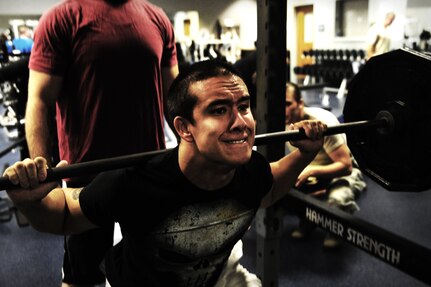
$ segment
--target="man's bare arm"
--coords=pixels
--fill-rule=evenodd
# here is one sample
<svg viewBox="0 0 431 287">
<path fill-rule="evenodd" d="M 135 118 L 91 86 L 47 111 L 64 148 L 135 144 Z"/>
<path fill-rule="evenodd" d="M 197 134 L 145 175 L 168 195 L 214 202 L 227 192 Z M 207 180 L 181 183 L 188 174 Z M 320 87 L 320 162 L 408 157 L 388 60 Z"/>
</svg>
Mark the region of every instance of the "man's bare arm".
<svg viewBox="0 0 431 287">
<path fill-rule="evenodd" d="M 51 148 L 52 141 L 51 137 L 52 131 L 50 122 L 55 112 L 55 102 L 59 95 L 61 88 L 63 78 L 59 76 L 55 76 L 31 70 L 29 76 L 28 98 L 25 117 L 25 133 L 30 155 L 33 159 L 37 156 L 42 156 L 46 158 L 49 164 L 52 155 Z"/>
<path fill-rule="evenodd" d="M 79 233 L 97 227 L 88 220 L 82 212 L 79 201 L 79 194 L 83 188 L 62 188 L 58 186 L 58 183 L 52 182 L 40 184 L 46 179 L 46 159 L 37 156 L 34 160 L 28 159 L 16 163 L 5 170 L 4 175 L 8 177 L 11 182 L 18 187 L 15 189 L 7 190 L 8 195 L 15 205 L 24 215 L 35 229 L 44 232 L 56 234 L 68 234 Z M 65 161 L 61 161 L 57 166 L 63 166 L 67 164 Z"/>
</svg>

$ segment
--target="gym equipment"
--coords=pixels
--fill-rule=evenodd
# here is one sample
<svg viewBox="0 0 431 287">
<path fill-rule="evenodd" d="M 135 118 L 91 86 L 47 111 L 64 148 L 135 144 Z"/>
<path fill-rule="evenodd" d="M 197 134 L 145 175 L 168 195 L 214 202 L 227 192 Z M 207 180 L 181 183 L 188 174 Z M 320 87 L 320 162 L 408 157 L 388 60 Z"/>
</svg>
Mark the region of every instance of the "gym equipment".
<svg viewBox="0 0 431 287">
<path fill-rule="evenodd" d="M 26 146 L 26 141 L 24 137 L 20 138 L 13 143 L 11 145 L 0 151 L 0 158 L 4 156 L 12 151 L 17 148 L 22 148 L 25 144 Z"/>
<path fill-rule="evenodd" d="M 29 73 L 28 69 L 29 57 L 28 55 L 18 57 L 15 61 L 10 61 L 0 66 L 0 81 L 13 81 L 20 77 L 26 76 L 27 78 Z"/>
<path fill-rule="evenodd" d="M 160 150 L 110 158 L 85 162 L 73 164 L 64 167 L 60 167 L 49 169 L 46 182 L 56 181 L 61 179 L 97 173 L 103 171 L 136 165 L 158 154 L 165 152 L 170 149 L 166 149 L 164 150 Z M 329 127 L 323 135 L 328 135 L 347 132 L 356 130 L 372 128 L 375 129 L 391 130 L 392 121 L 386 112 L 382 114 L 384 117 L 377 118 L 376 120 L 353 122 L 355 123 L 346 123 L 331 127 Z M 256 135 L 255 140 L 255 145 L 263 145 L 275 142 L 305 139 L 306 137 L 304 130 L 295 130 L 293 131 L 287 131 Z M 0 177 L 0 190 L 15 188 L 16 186 L 11 183 L 7 177 Z"/>
<path fill-rule="evenodd" d="M 25 108 L 27 100 L 27 95 L 29 71 L 28 67 L 29 59 L 29 55 L 22 55 L 18 57 L 15 57 L 7 62 L 0 65 L 0 95 L 4 109 L 3 115 L 0 115 L 0 126 L 4 128 L 9 138 L 15 140 L 22 136 L 24 133 L 24 120 Z"/>
<path fill-rule="evenodd" d="M 352 80 L 348 86 L 348 93 L 343 110 L 344 121 L 348 122 L 373 118 L 379 111 L 386 110 L 395 119 L 394 130 L 386 135 L 377 137 L 376 132 L 371 129 L 353 133 L 347 133 L 348 145 L 358 162 L 362 170 L 375 181 L 388 190 L 425 190 L 430 188 L 429 167 L 431 160 L 431 146 L 427 141 L 424 132 L 430 130 L 431 118 L 427 115 L 431 104 L 431 83 L 429 76 L 431 69 L 431 57 L 408 49 L 400 49 L 370 59 L 367 63 Z"/>
<path fill-rule="evenodd" d="M 290 201 L 294 203 L 293 209 L 306 215 L 307 219 L 322 228 L 337 235 L 348 242 L 391 265 L 431 285 L 431 273 L 427 270 L 431 263 L 430 250 L 399 236 L 333 208 L 311 197 L 292 191 L 287 196 Z M 411 94 L 401 96 L 392 88 L 394 84 L 385 86 L 388 96 L 383 100 L 366 102 L 367 97 L 350 102 L 346 107 L 344 117 L 362 119 L 328 128 L 325 134 L 345 133 L 357 136 L 359 140 L 349 139 L 349 145 L 358 145 L 354 153 L 360 156 L 369 150 L 375 154 L 386 153 L 388 146 L 394 144 L 394 139 L 402 140 L 404 136 L 412 136 L 410 132 L 404 130 L 412 128 L 418 133 L 407 142 L 412 147 L 422 144 L 414 142 L 420 140 L 420 132 L 427 131 L 425 124 L 427 124 L 426 113 L 420 113 L 420 108 L 412 115 L 412 105 L 416 108 L 422 107 Z M 53 180 L 122 167 L 136 164 L 164 151 L 150 152 L 121 157 L 70 165 L 63 168 L 55 168 L 49 171 Z M 255 145 L 267 144 L 272 141 L 295 140 L 303 138 L 303 131 L 290 131 L 257 135 Z M 414 180 L 409 184 L 386 184 L 387 182 L 374 179 L 390 188 L 401 187 L 412 187 L 415 191 L 429 186 L 425 178 L 409 178 L 405 180 Z M 380 78 L 376 77 L 367 78 L 367 82 L 354 81 L 350 87 L 348 98 L 352 94 L 361 95 L 356 89 L 364 88 L 360 85 L 378 85 Z M 401 153 L 401 158 L 409 158 L 410 154 L 421 150 L 400 149 L 395 151 Z M 415 55 L 414 59 L 421 57 L 418 61 L 426 60 L 427 64 L 422 63 L 425 67 L 423 72 L 429 72 L 429 60 L 421 55 Z M 412 92 L 407 89 L 409 81 L 397 83 L 396 89 L 400 88 L 405 92 Z M 362 162 L 371 170 L 374 164 L 380 164 L 363 157 Z M 403 50 L 400 58 L 411 57 L 410 51 Z M 7 179 L 1 177 L 0 181 L 5 185 L 10 184 Z M 422 79 L 420 87 L 425 87 L 426 82 Z M 413 90 L 417 92 L 426 92 L 426 90 Z M 396 62 L 397 57 L 388 59 Z M 365 148 L 361 141 L 365 140 Z M 365 104 L 371 103 L 372 108 Z M 418 156 L 412 159 L 417 160 Z M 367 137 L 363 138 L 364 133 Z"/>
<path fill-rule="evenodd" d="M 396 268 L 431 286 L 431 274 L 428 267 L 431 266 L 431 250 L 428 248 L 376 225 L 343 211 L 317 199 L 295 190 L 291 190 L 285 197 L 286 209 L 291 213 L 303 216 L 309 221 L 317 226 L 338 237 L 344 241 L 366 252 L 370 255 Z"/>
<path fill-rule="evenodd" d="M 431 146 L 423 139 L 422 132 L 428 130 L 431 123 L 431 118 L 422 110 L 430 106 L 431 97 L 420 97 L 427 92 L 428 84 L 426 77 L 431 72 L 431 58 L 410 50 L 402 49 L 386 54 L 369 61 L 366 66 L 351 82 L 343 113 L 346 123 L 328 128 L 325 135 L 340 133 L 346 133 L 349 147 L 363 170 L 374 180 L 388 190 L 413 191 L 423 191 L 431 188 L 431 181 L 428 175 L 428 164 L 431 160 Z M 162 150 L 80 163 L 49 170 L 47 181 L 54 181 L 66 178 L 134 165 L 164 151 Z M 264 145 L 276 141 L 285 141 L 296 140 L 305 138 L 304 131 L 285 131 L 256 135 L 255 145 Z M 0 189 L 6 189 L 14 187 L 6 177 L 0 177 Z"/>
<path fill-rule="evenodd" d="M 425 55 L 409 49 L 401 49 L 371 58 L 349 83 L 347 96 L 343 111 L 344 121 L 350 122 L 369 118 L 379 114 L 378 118 L 385 118 L 390 124 L 384 129 L 359 129 L 354 132 L 346 133 L 349 147 L 357 160 L 363 172 L 386 189 L 391 190 L 416 191 L 430 189 L 429 180 L 427 179 L 428 163 L 431 158 L 430 145 L 423 134 L 429 130 L 430 119 L 427 114 L 430 106 L 430 82 L 427 78 L 431 70 L 431 58 Z M 287 209 L 305 218 L 319 227 L 337 236 L 344 241 L 364 251 L 382 261 L 431 286 L 431 274 L 427 267 L 431 265 L 431 250 L 426 247 L 338 209 L 305 194 L 293 190 L 286 195 Z"/>
</svg>

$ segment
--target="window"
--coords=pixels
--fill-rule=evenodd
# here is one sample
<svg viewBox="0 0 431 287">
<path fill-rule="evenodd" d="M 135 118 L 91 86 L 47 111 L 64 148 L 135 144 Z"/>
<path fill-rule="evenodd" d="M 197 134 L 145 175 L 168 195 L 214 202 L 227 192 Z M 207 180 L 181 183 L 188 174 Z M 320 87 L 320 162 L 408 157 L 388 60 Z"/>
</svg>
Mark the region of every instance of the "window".
<svg viewBox="0 0 431 287">
<path fill-rule="evenodd" d="M 368 30 L 368 0 L 336 0 L 335 25 L 335 31 L 336 37 L 361 37 L 366 35 Z"/>
</svg>

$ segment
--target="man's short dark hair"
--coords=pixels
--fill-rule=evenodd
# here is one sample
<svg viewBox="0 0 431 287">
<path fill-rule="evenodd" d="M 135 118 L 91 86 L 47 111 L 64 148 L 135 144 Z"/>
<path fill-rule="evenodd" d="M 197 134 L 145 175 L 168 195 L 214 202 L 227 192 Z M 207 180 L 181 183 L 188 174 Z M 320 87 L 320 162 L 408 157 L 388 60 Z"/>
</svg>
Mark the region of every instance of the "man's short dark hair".
<svg viewBox="0 0 431 287">
<path fill-rule="evenodd" d="M 296 102 L 300 102 L 302 98 L 300 89 L 298 85 L 294 83 L 290 82 L 287 82 L 286 84 L 286 88 L 290 87 L 289 86 L 294 88 L 294 98 Z"/>
</svg>

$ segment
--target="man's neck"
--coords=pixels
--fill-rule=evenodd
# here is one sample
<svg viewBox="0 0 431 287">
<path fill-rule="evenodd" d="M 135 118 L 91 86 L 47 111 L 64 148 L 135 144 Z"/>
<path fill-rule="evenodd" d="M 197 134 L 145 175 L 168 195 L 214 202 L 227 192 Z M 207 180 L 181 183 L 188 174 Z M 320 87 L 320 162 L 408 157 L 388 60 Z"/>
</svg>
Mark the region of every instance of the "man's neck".
<svg viewBox="0 0 431 287">
<path fill-rule="evenodd" d="M 213 163 L 203 159 L 202 157 L 196 156 L 197 152 L 193 150 L 194 146 L 186 144 L 180 145 L 179 148 L 179 154 L 178 156 L 180 169 L 187 179 L 199 188 L 206 190 L 215 190 L 224 187 L 232 180 L 235 173 L 235 168 Z"/>
</svg>

